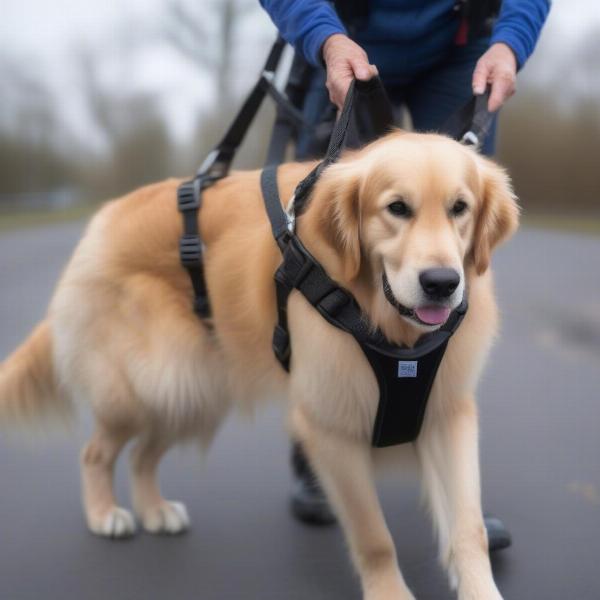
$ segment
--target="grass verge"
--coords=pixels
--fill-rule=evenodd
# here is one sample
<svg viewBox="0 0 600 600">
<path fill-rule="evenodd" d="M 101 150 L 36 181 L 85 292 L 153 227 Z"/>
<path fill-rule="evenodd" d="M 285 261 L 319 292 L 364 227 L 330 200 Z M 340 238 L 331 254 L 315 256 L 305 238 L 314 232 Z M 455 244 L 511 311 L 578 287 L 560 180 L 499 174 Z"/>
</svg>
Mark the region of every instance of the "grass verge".
<svg viewBox="0 0 600 600">
<path fill-rule="evenodd" d="M 26 228 L 37 227 L 86 219 L 94 213 L 98 208 L 100 204 L 81 204 L 66 209 L 49 211 L 50 210 L 38 210 L 22 212 L 0 212 L 0 233 Z"/>
<path fill-rule="evenodd" d="M 524 226 L 542 229 L 547 229 L 564 232 L 583 234 L 594 236 L 600 236 L 600 215 L 554 215 L 532 214 L 525 214 L 522 220 Z"/>
</svg>

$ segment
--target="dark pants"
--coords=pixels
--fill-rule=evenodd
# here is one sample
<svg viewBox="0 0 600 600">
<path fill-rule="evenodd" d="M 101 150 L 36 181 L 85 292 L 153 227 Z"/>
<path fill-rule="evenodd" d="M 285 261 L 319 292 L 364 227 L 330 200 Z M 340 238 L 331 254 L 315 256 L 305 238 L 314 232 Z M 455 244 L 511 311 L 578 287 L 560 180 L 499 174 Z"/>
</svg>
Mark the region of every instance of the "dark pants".
<svg viewBox="0 0 600 600">
<path fill-rule="evenodd" d="M 483 37 L 474 40 L 463 46 L 453 46 L 444 59 L 424 72 L 404 77 L 397 74 L 386 76 L 386 72 L 380 74 L 391 101 L 398 111 L 398 122 L 401 118 L 401 110 L 408 110 L 415 130 L 424 132 L 440 131 L 446 120 L 472 97 L 472 75 L 478 59 L 489 47 L 489 38 Z M 308 88 L 304 104 L 304 119 L 315 127 L 329 120 L 332 126 L 335 118 L 336 110 L 329 100 L 325 83 L 326 75 L 323 69 L 315 69 Z M 316 140 L 312 134 L 305 132 L 299 136 L 296 148 L 296 159 L 318 158 L 324 154 L 327 140 L 326 135 Z M 493 155 L 495 149 L 496 127 L 497 118 L 495 118 L 482 148 L 482 152 L 487 155 Z"/>
</svg>

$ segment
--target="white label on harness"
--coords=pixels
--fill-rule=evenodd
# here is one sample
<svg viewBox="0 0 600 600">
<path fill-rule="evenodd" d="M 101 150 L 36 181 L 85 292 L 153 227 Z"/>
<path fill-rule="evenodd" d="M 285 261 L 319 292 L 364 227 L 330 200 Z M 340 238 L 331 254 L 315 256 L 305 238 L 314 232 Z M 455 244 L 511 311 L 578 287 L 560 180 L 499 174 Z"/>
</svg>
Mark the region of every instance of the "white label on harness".
<svg viewBox="0 0 600 600">
<path fill-rule="evenodd" d="M 418 361 L 398 361 L 398 378 L 417 378 L 417 369 Z"/>
</svg>

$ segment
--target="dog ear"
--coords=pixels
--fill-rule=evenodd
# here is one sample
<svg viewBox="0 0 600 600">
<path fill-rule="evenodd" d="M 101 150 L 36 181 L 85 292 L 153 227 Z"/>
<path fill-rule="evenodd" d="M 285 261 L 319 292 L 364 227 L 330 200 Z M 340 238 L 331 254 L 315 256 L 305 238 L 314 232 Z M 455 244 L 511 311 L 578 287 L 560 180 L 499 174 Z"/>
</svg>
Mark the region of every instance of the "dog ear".
<svg viewBox="0 0 600 600">
<path fill-rule="evenodd" d="M 512 235 L 518 226 L 519 210 L 510 180 L 505 170 L 490 160 L 478 156 L 481 179 L 480 187 L 481 202 L 475 225 L 471 256 L 477 275 L 483 274 L 489 266 L 491 253 L 494 247 Z"/>
<path fill-rule="evenodd" d="M 360 179 L 355 170 L 344 164 L 338 164 L 330 167 L 324 174 L 319 186 L 319 198 L 324 209 L 320 211 L 320 219 L 319 228 L 325 240 L 334 250 L 341 262 L 343 275 L 346 281 L 351 281 L 357 277 L 361 267 L 360 222 L 360 212 L 359 197 Z"/>
</svg>

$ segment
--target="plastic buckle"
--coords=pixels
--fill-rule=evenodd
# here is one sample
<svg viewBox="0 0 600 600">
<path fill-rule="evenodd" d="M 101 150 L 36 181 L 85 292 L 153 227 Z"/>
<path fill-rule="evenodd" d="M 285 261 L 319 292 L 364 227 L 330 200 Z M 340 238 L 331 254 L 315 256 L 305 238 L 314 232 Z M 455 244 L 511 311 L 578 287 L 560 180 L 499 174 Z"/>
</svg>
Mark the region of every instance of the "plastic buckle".
<svg viewBox="0 0 600 600">
<path fill-rule="evenodd" d="M 203 188 L 226 176 L 229 170 L 235 149 L 223 148 L 214 148 L 208 155 L 200 167 L 197 172 L 197 178 L 202 182 L 201 187 Z"/>
<path fill-rule="evenodd" d="M 472 146 L 479 147 L 479 139 L 477 135 L 472 131 L 467 131 L 463 136 L 461 139 L 461 143 L 468 146 Z"/>
<path fill-rule="evenodd" d="M 275 79 L 275 72 L 270 70 L 264 69 L 261 74 L 260 77 L 265 79 L 268 84 L 274 85 Z"/>
<path fill-rule="evenodd" d="M 195 235 L 191 235 L 183 235 L 180 240 L 180 260 L 182 265 L 188 268 L 198 268 L 201 266 L 202 246 L 199 236 Z"/>
</svg>

